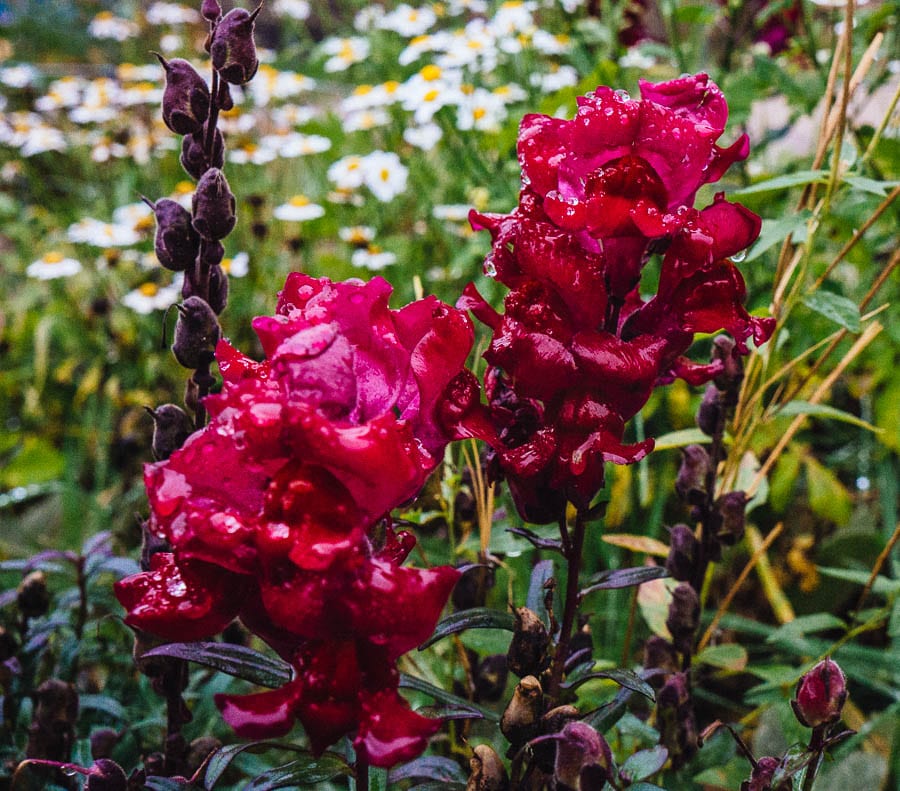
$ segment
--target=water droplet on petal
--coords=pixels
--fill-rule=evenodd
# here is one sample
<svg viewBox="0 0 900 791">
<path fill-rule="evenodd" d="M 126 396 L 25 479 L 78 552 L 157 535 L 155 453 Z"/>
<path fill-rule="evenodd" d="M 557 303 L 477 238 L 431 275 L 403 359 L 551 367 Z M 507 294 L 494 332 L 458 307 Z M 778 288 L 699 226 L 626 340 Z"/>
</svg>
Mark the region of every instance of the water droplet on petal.
<svg viewBox="0 0 900 791">
<path fill-rule="evenodd" d="M 486 259 L 483 266 L 483 271 L 485 275 L 492 278 L 497 276 L 497 272 L 496 266 L 490 259 Z"/>
<path fill-rule="evenodd" d="M 736 253 L 729 258 L 734 263 L 739 263 L 745 260 L 747 253 L 746 249 Z"/>
<path fill-rule="evenodd" d="M 615 96 L 618 100 L 623 101 L 630 101 L 630 95 L 627 90 L 622 89 L 618 89 L 613 92 Z"/>
</svg>

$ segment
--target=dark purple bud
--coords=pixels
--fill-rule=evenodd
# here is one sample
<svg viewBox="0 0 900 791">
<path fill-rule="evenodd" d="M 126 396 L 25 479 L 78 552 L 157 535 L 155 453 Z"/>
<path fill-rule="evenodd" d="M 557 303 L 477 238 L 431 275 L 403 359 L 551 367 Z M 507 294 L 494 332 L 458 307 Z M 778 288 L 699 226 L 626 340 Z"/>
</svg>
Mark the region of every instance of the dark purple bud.
<svg viewBox="0 0 900 791">
<path fill-rule="evenodd" d="M 531 610 L 526 607 L 515 608 L 515 624 L 514 631 L 507 655 L 507 663 L 510 671 L 521 678 L 528 676 L 538 676 L 549 664 L 549 657 L 547 651 L 550 641 L 550 635 L 542 620 Z"/>
<path fill-rule="evenodd" d="M 259 67 L 253 35 L 256 18 L 262 8 L 261 4 L 252 14 L 241 8 L 232 9 L 217 24 L 210 43 L 210 53 L 213 66 L 223 80 L 233 84 L 241 85 L 252 79 Z"/>
<path fill-rule="evenodd" d="M 222 15 L 222 10 L 218 0 L 203 0 L 201 7 L 201 14 L 208 21 L 213 22 L 217 21 Z"/>
<path fill-rule="evenodd" d="M 123 769 L 115 762 L 107 758 L 101 758 L 96 761 L 89 771 L 84 791 L 127 791 L 128 785 L 128 779 Z"/>
<path fill-rule="evenodd" d="M 666 563 L 666 567 L 673 578 L 679 581 L 686 581 L 692 578 L 697 560 L 699 548 L 699 542 L 690 527 L 684 524 L 678 524 L 670 528 L 670 548 Z"/>
<path fill-rule="evenodd" d="M 694 636 L 699 625 L 700 609 L 699 599 L 695 590 L 689 583 L 682 582 L 673 590 L 673 596 L 669 609 L 666 625 L 672 635 L 674 647 L 682 653 L 690 653 Z"/>
<path fill-rule="evenodd" d="M 205 150 L 205 139 L 207 126 L 205 125 L 202 130 L 183 137 L 180 161 L 184 169 L 189 175 L 198 180 L 211 168 L 222 168 L 224 164 L 224 139 L 220 129 L 215 129 L 213 138 L 212 151 L 212 158 L 208 157 Z"/>
<path fill-rule="evenodd" d="M 733 491 L 720 496 L 714 505 L 721 518 L 721 524 L 717 531 L 716 536 L 721 543 L 727 546 L 732 546 L 742 539 L 745 529 L 745 514 L 747 499 L 744 491 Z"/>
<path fill-rule="evenodd" d="M 698 750 L 698 736 L 689 687 L 685 673 L 675 673 L 669 677 L 657 696 L 657 724 L 661 737 L 661 742 L 668 750 L 674 768 L 681 768 Z"/>
<path fill-rule="evenodd" d="M 501 718 L 500 727 L 502 733 L 509 741 L 513 747 L 519 746 L 533 738 L 538 734 L 543 700 L 542 688 L 537 678 L 533 676 L 525 676 L 518 684 L 510 701 Z"/>
<path fill-rule="evenodd" d="M 706 501 L 706 486 L 707 476 L 710 470 L 710 460 L 707 452 L 701 445 L 690 445 L 682 449 L 682 461 L 677 476 L 675 484 L 676 491 L 683 500 L 692 505 L 703 505 Z"/>
<path fill-rule="evenodd" d="M 199 385 L 192 377 L 186 381 L 184 395 L 184 404 L 190 411 L 196 414 L 199 404 L 200 395 L 199 394 Z"/>
<path fill-rule="evenodd" d="M 192 224 L 190 213 L 177 202 L 169 199 L 160 199 L 154 203 L 142 197 L 143 201 L 154 211 L 157 227 L 154 247 L 156 256 L 162 266 L 172 271 L 182 271 L 194 265 L 199 249 L 200 239 Z"/>
<path fill-rule="evenodd" d="M 208 117 L 210 105 L 210 93 L 206 82 L 188 61 L 179 58 L 167 60 L 161 55 L 154 53 L 164 68 L 166 75 L 166 85 L 162 102 L 163 119 L 167 127 L 177 134 L 186 135 L 200 130 Z"/>
<path fill-rule="evenodd" d="M 157 461 L 169 458 L 173 452 L 181 447 L 194 430 L 193 422 L 181 408 L 174 404 L 164 404 L 154 409 L 144 407 L 154 420 L 154 428 L 152 442 L 152 452 Z"/>
<path fill-rule="evenodd" d="M 50 594 L 47 588 L 46 578 L 43 572 L 38 570 L 29 573 L 22 580 L 17 589 L 17 606 L 22 616 L 27 619 L 40 617 L 47 613 L 50 603 Z"/>
<path fill-rule="evenodd" d="M 735 341 L 726 335 L 718 335 L 713 341 L 712 360 L 722 362 L 722 371 L 713 380 L 716 386 L 728 396 L 726 400 L 733 405 L 736 401 L 737 396 L 743 377 L 743 365 L 741 356 L 737 353 Z"/>
<path fill-rule="evenodd" d="M 93 760 L 105 759 L 110 757 L 114 748 L 118 743 L 120 736 L 118 732 L 110 728 L 100 728 L 91 732 L 90 739 L 91 756 Z"/>
<path fill-rule="evenodd" d="M 612 776 L 614 764 L 611 750 L 605 739 L 585 722 L 575 721 L 567 723 L 558 737 L 554 775 L 557 788 L 569 791 L 577 791 L 581 788 L 580 779 L 583 768 L 587 766 L 597 766 L 604 772 L 604 782 Z"/>
<path fill-rule="evenodd" d="M 217 318 L 210 306 L 199 296 L 192 296 L 176 307 L 180 314 L 176 325 L 172 350 L 179 363 L 188 369 L 196 369 L 209 365 L 214 359 L 214 350 L 221 334 Z"/>
<path fill-rule="evenodd" d="M 215 265 L 210 268 L 209 275 L 209 305 L 218 316 L 224 311 L 227 304 L 229 289 L 229 281 L 227 275 L 221 266 Z"/>
<path fill-rule="evenodd" d="M 476 700 L 480 702 L 495 702 L 501 699 L 505 690 L 508 676 L 507 660 L 505 655 L 499 654 L 485 657 L 478 665 L 475 672 L 474 683 Z"/>
<path fill-rule="evenodd" d="M 554 708 L 542 715 L 539 731 L 541 735 L 557 736 L 568 723 L 579 719 L 580 714 L 576 708 L 568 703 Z M 532 742 L 532 754 L 535 763 L 540 770 L 548 775 L 553 773 L 556 760 L 557 748 L 557 738 L 538 738 Z"/>
<path fill-rule="evenodd" d="M 705 391 L 704 395 L 697 413 L 696 422 L 699 428 L 706 434 L 713 437 L 720 429 L 720 422 L 723 416 L 723 412 L 719 390 L 714 384 L 710 384 Z"/>
<path fill-rule="evenodd" d="M 643 664 L 646 670 L 662 670 L 665 677 L 679 670 L 678 658 L 674 646 L 667 640 L 659 636 L 653 635 L 645 642 Z M 665 681 L 659 676 L 655 676 L 648 681 L 656 688 L 660 688 Z"/>
<path fill-rule="evenodd" d="M 780 764 L 777 758 L 766 756 L 760 758 L 752 771 L 750 779 L 741 784 L 741 791 L 771 791 L 771 785 L 775 772 Z"/>
<path fill-rule="evenodd" d="M 829 658 L 818 663 L 800 679 L 796 692 L 796 698 L 790 702 L 796 717 L 806 727 L 814 728 L 834 723 L 839 719 L 848 695 L 845 676 L 838 664 Z"/>
<path fill-rule="evenodd" d="M 487 744 L 475 746 L 470 763 L 470 774 L 466 787 L 466 791 L 509 791 L 509 781 L 506 769 L 498 754 Z"/>
<path fill-rule="evenodd" d="M 193 197 L 193 226 L 202 237 L 209 240 L 219 240 L 228 235 L 234 227 L 236 221 L 235 210 L 236 202 L 224 173 L 215 167 L 205 172 L 199 181 Z"/>
<path fill-rule="evenodd" d="M 234 108 L 234 103 L 229 86 L 228 82 L 222 80 L 220 83 L 216 98 L 216 102 L 219 109 L 227 112 Z"/>
<path fill-rule="evenodd" d="M 224 246 L 218 240 L 207 240 L 201 251 L 201 263 L 205 266 L 210 267 L 218 265 L 223 261 L 225 252 Z"/>
</svg>

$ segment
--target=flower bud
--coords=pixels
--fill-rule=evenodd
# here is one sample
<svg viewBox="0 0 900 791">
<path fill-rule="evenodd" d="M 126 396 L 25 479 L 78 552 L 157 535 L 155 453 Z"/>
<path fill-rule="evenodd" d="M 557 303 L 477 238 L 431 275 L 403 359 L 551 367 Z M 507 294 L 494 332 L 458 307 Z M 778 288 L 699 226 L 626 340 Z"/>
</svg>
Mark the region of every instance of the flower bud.
<svg viewBox="0 0 900 791">
<path fill-rule="evenodd" d="M 124 771 L 116 762 L 106 758 L 97 759 L 89 771 L 84 791 L 128 791 L 128 780 Z"/>
<path fill-rule="evenodd" d="M 252 79 L 258 69 L 258 61 L 253 37 L 255 20 L 261 9 L 261 4 L 252 14 L 241 8 L 234 8 L 220 20 L 215 29 L 210 45 L 210 53 L 213 66 L 223 80 L 233 84 L 241 85 Z"/>
<path fill-rule="evenodd" d="M 17 607 L 24 618 L 28 619 L 40 617 L 47 613 L 50 603 L 50 595 L 47 588 L 45 574 L 40 571 L 33 571 L 25 576 L 17 588 Z"/>
<path fill-rule="evenodd" d="M 696 416 L 696 422 L 698 426 L 703 432 L 709 436 L 714 436 L 719 428 L 723 413 L 720 395 L 720 392 L 714 384 L 709 384 L 706 389 Z"/>
<path fill-rule="evenodd" d="M 460 577 L 451 595 L 451 600 L 456 610 L 465 610 L 485 605 L 487 592 L 494 586 L 494 571 L 492 567 L 481 565 L 468 567 Z"/>
<path fill-rule="evenodd" d="M 603 771 L 604 781 L 611 777 L 614 764 L 611 750 L 606 740 L 589 725 L 579 721 L 573 721 L 565 725 L 558 739 L 554 772 L 556 787 L 562 791 L 587 791 L 587 787 L 581 785 L 580 781 L 582 769 L 587 766 L 597 766 Z"/>
<path fill-rule="evenodd" d="M 204 266 L 211 267 L 221 264 L 224 257 L 225 250 L 223 245 L 218 240 L 207 240 L 201 251 L 200 261 Z"/>
<path fill-rule="evenodd" d="M 210 268 L 209 291 L 209 302 L 210 306 L 217 315 L 221 314 L 227 305 L 229 289 L 229 281 L 227 275 L 221 266 L 216 265 Z"/>
<path fill-rule="evenodd" d="M 733 339 L 725 335 L 717 335 L 713 342 L 712 360 L 722 362 L 722 371 L 712 379 L 716 386 L 726 394 L 726 403 L 733 405 L 737 400 L 738 391 L 743 379 L 743 364 L 741 356 L 735 353 L 736 344 Z"/>
<path fill-rule="evenodd" d="M 90 737 L 90 742 L 91 756 L 93 760 L 109 758 L 118 742 L 120 737 L 119 733 L 113 729 L 109 728 L 101 728 L 91 732 Z"/>
<path fill-rule="evenodd" d="M 541 771 L 547 774 L 553 774 L 557 752 L 557 736 L 565 727 L 568 723 L 579 719 L 580 715 L 577 709 L 573 705 L 566 704 L 552 709 L 542 716 L 539 730 L 540 734 L 548 734 L 546 738 L 535 739 L 531 744 L 534 762 Z"/>
<path fill-rule="evenodd" d="M 193 197 L 193 227 L 204 238 L 210 240 L 219 240 L 228 235 L 234 227 L 236 221 L 235 210 L 236 202 L 224 173 L 216 168 L 210 168 L 201 176 Z"/>
<path fill-rule="evenodd" d="M 662 677 L 655 675 L 648 682 L 657 689 L 663 685 L 664 677 L 678 671 L 679 667 L 678 658 L 674 646 L 667 640 L 659 636 L 654 635 L 649 638 L 645 644 L 644 649 L 643 665 L 646 670 L 663 670 Z"/>
<path fill-rule="evenodd" d="M 187 414 L 181 408 L 174 404 L 164 404 L 154 409 L 149 407 L 145 408 L 154 421 L 154 429 L 151 447 L 155 460 L 160 461 L 169 458 L 173 452 L 181 447 L 193 431 L 195 426 Z"/>
<path fill-rule="evenodd" d="M 507 664 L 510 670 L 521 678 L 531 675 L 538 676 L 550 664 L 547 651 L 550 641 L 550 635 L 542 620 L 531 610 L 526 607 L 515 608 L 515 620 L 514 633 L 507 654 Z"/>
<path fill-rule="evenodd" d="M 197 369 L 210 364 L 214 359 L 214 350 L 221 333 L 217 318 L 208 304 L 200 297 L 192 296 L 176 307 L 180 314 L 176 326 L 172 350 L 179 363 L 186 368 Z"/>
<path fill-rule="evenodd" d="M 674 768 L 680 768 L 696 753 L 698 746 L 698 736 L 686 673 L 675 673 L 669 677 L 657 696 L 657 726 L 661 735 L 661 742 L 668 750 Z"/>
<path fill-rule="evenodd" d="M 839 719 L 847 697 L 846 677 L 837 663 L 830 659 L 826 659 L 816 665 L 800 679 L 796 692 L 796 698 L 790 702 L 796 717 L 806 727 L 815 728 L 834 723 Z"/>
<path fill-rule="evenodd" d="M 673 597 L 669 609 L 666 625 L 672 635 L 674 648 L 683 653 L 689 653 L 693 643 L 693 638 L 699 625 L 700 609 L 699 599 L 695 590 L 689 583 L 682 582 L 673 590 Z"/>
<path fill-rule="evenodd" d="M 676 478 L 675 487 L 678 494 L 684 501 L 692 505 L 702 505 L 706 500 L 706 480 L 710 467 L 710 460 L 707 452 L 701 445 L 690 445 L 682 449 L 682 461 Z"/>
<path fill-rule="evenodd" d="M 501 718 L 500 727 L 501 731 L 515 749 L 538 734 L 543 697 L 542 689 L 538 679 L 533 676 L 525 676 L 517 685 L 512 698 Z"/>
<path fill-rule="evenodd" d="M 161 55 L 155 53 L 166 73 L 166 85 L 162 102 L 163 120 L 169 129 L 178 134 L 187 135 L 201 130 L 209 115 L 210 101 L 210 93 L 206 82 L 188 61 L 178 58 L 167 60 Z"/>
<path fill-rule="evenodd" d="M 222 10 L 218 0 L 203 0 L 201 7 L 201 15 L 208 21 L 213 22 L 217 21 L 222 15 Z"/>
<path fill-rule="evenodd" d="M 185 171 L 192 177 L 199 180 L 209 168 L 222 168 L 224 164 L 224 137 L 218 128 L 214 130 L 212 148 L 212 156 L 208 157 L 205 149 L 206 124 L 202 130 L 183 137 L 180 161 Z"/>
<path fill-rule="evenodd" d="M 726 546 L 732 546 L 743 538 L 745 527 L 745 512 L 747 500 L 744 491 L 731 491 L 719 497 L 715 504 L 715 508 L 722 519 L 716 534 L 717 539 Z"/>
<path fill-rule="evenodd" d="M 474 679 L 476 701 L 482 701 L 494 702 L 500 700 L 506 687 L 508 672 L 506 656 L 499 654 L 488 656 L 477 665 Z"/>
<path fill-rule="evenodd" d="M 234 103 L 229 86 L 228 82 L 222 80 L 219 85 L 216 97 L 216 103 L 219 109 L 227 112 L 234 108 Z"/>
<path fill-rule="evenodd" d="M 790 776 L 786 776 L 783 780 L 773 786 L 774 775 L 782 763 L 779 759 L 769 756 L 765 756 L 758 759 L 752 771 L 750 779 L 741 784 L 740 791 L 791 791 L 793 786 Z"/>
<path fill-rule="evenodd" d="M 666 563 L 666 568 L 674 579 L 681 581 L 690 580 L 693 575 L 699 550 L 699 542 L 690 527 L 684 524 L 677 524 L 669 529 L 670 535 L 670 548 Z"/>
<path fill-rule="evenodd" d="M 471 772 L 466 787 L 466 791 L 507 791 L 509 787 L 509 781 L 506 769 L 497 753 L 489 745 L 483 744 L 475 747 L 473 756 L 470 760 Z"/>
<path fill-rule="evenodd" d="M 154 203 L 142 197 L 143 201 L 153 210 L 156 219 L 157 227 L 154 248 L 156 256 L 162 266 L 172 271 L 182 271 L 194 265 L 199 249 L 200 239 L 192 224 L 190 213 L 177 202 L 169 199 L 160 199 Z"/>
</svg>

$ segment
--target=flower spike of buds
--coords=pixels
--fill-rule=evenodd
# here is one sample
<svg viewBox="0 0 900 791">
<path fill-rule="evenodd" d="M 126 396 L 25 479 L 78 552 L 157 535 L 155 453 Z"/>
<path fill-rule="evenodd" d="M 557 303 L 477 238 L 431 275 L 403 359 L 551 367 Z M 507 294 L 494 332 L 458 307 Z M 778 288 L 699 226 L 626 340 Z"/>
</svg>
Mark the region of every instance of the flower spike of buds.
<svg viewBox="0 0 900 791">
<path fill-rule="evenodd" d="M 166 75 L 166 85 L 162 103 L 163 119 L 167 127 L 177 134 L 186 135 L 200 130 L 209 115 L 210 103 L 210 91 L 205 81 L 188 61 L 178 58 L 168 60 L 158 53 L 154 53 L 163 67 Z"/>
</svg>

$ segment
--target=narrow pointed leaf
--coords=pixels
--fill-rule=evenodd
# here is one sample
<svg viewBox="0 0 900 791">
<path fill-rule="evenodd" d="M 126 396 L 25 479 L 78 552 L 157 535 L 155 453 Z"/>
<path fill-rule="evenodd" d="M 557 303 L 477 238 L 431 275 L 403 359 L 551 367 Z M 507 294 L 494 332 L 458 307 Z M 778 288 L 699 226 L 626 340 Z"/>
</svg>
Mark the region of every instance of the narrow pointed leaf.
<svg viewBox="0 0 900 791">
<path fill-rule="evenodd" d="M 243 787 L 244 791 L 271 791 L 278 789 L 308 785 L 312 786 L 316 784 L 326 782 L 337 776 L 351 774 L 350 770 L 344 759 L 333 753 L 326 753 L 318 758 L 308 755 L 259 775 Z"/>
<path fill-rule="evenodd" d="M 794 400 L 785 404 L 776 411 L 775 417 L 784 417 L 800 415 L 807 415 L 812 417 L 832 419 L 851 424 L 880 434 L 883 430 L 848 412 L 823 404 L 816 404 L 799 400 Z"/>
<path fill-rule="evenodd" d="M 277 688 L 289 682 L 292 677 L 292 670 L 288 664 L 279 659 L 271 657 L 246 647 L 213 642 L 197 642 L 195 643 L 171 643 L 150 650 L 143 656 L 166 656 L 190 661 L 213 669 L 234 677 L 246 680 L 264 687 Z"/>
<path fill-rule="evenodd" d="M 801 186 L 812 183 L 823 183 L 827 180 L 828 174 L 825 170 L 807 170 L 776 177 L 759 182 L 750 186 L 730 193 L 730 197 L 740 197 Z"/>
<path fill-rule="evenodd" d="M 430 696 L 437 701 L 461 708 L 466 708 L 480 713 L 483 718 L 497 723 L 500 717 L 497 713 L 446 691 L 421 679 L 401 672 L 399 687 L 415 690 Z"/>
<path fill-rule="evenodd" d="M 668 577 L 670 573 L 662 566 L 642 566 L 631 568 L 610 570 L 602 572 L 592 577 L 590 585 L 581 591 L 581 597 L 598 590 L 618 589 L 636 586 L 652 580 Z"/>
<path fill-rule="evenodd" d="M 438 623 L 432 636 L 418 648 L 421 650 L 428 647 L 444 637 L 469 629 L 500 629 L 512 632 L 514 628 L 514 619 L 511 613 L 504 612 L 487 608 L 473 608 L 449 615 Z"/>
<path fill-rule="evenodd" d="M 639 751 L 629 756 L 621 767 L 621 772 L 629 777 L 633 782 L 643 780 L 657 773 L 665 764 L 668 759 L 668 750 L 662 746 L 657 746 L 652 748 Z"/>
<path fill-rule="evenodd" d="M 415 779 L 466 783 L 467 775 L 456 761 L 442 756 L 421 756 L 389 772 L 389 783 L 394 783 L 409 779 Z"/>
<path fill-rule="evenodd" d="M 304 749 L 294 744 L 271 741 L 256 741 L 243 744 L 228 745 L 217 750 L 207 762 L 203 780 L 204 790 L 211 791 L 237 755 L 245 751 L 258 752 L 270 749 L 279 749 L 300 752 L 308 752 Z M 325 755 L 333 756 L 339 758 L 336 754 L 326 753 Z"/>
<path fill-rule="evenodd" d="M 855 302 L 846 297 L 826 291 L 819 290 L 803 298 L 803 303 L 812 310 L 829 319 L 850 332 L 860 332 L 861 322 L 859 308 Z"/>
<path fill-rule="evenodd" d="M 655 701 L 655 693 L 651 686 L 632 671 L 621 669 L 611 669 L 613 670 L 592 672 L 579 677 L 569 682 L 564 682 L 561 686 L 566 689 L 573 689 L 592 679 L 610 679 L 624 688 L 645 696 L 651 701 Z"/>
</svg>

